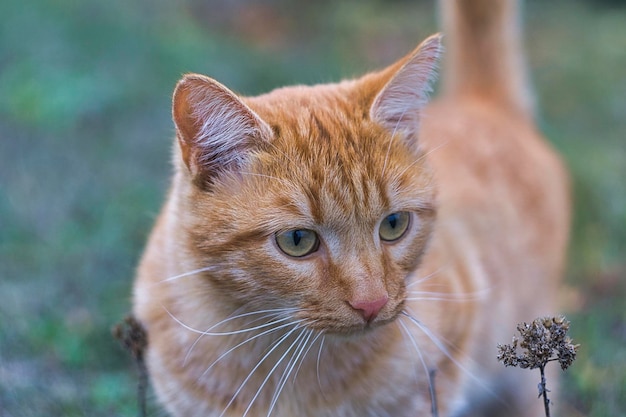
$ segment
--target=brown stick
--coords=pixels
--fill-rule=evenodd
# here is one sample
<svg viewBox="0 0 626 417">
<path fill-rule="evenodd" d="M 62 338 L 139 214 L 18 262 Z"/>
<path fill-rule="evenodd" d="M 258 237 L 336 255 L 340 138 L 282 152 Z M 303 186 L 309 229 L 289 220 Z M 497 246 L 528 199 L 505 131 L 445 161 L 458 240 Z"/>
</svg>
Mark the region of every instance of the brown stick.
<svg viewBox="0 0 626 417">
<path fill-rule="evenodd" d="M 436 393 L 435 386 L 435 378 L 436 370 L 434 369 L 430 369 L 429 372 L 429 385 L 431 400 L 431 411 L 432 417 L 438 417 L 438 410 Z"/>
<path fill-rule="evenodd" d="M 544 366 L 540 366 L 539 369 L 540 369 L 541 377 L 541 382 L 539 385 L 539 396 L 543 396 L 544 408 L 546 417 L 550 417 L 550 410 L 549 405 L 550 401 L 547 396 L 546 380 L 545 375 Z"/>
<path fill-rule="evenodd" d="M 148 373 L 144 358 L 144 354 L 147 347 L 147 335 L 145 330 L 141 324 L 132 316 L 127 316 L 122 323 L 117 324 L 112 330 L 113 335 L 127 351 L 131 353 L 138 369 L 138 384 L 137 388 L 138 408 L 138 417 L 147 417 L 147 399 Z"/>
</svg>

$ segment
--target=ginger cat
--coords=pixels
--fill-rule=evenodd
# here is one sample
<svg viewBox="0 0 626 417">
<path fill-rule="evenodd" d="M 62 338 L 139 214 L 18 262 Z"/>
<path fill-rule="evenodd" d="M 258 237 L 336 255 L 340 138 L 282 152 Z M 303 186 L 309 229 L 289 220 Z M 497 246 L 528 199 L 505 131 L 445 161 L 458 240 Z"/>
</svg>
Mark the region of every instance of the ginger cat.
<svg viewBox="0 0 626 417">
<path fill-rule="evenodd" d="M 555 298 L 564 259 L 569 220 L 568 178 L 559 160 L 533 126 L 521 54 L 515 2 L 507 0 L 447 0 L 443 6 L 448 55 L 442 98 L 427 107 L 427 98 L 442 49 L 440 35 L 429 37 L 413 52 L 386 69 L 337 84 L 287 87 L 256 97 L 240 97 L 216 81 L 200 75 L 186 75 L 177 86 L 172 100 L 177 139 L 172 187 L 139 266 L 134 295 L 134 313 L 147 329 L 149 370 L 158 399 L 173 416 L 375 417 L 540 415 L 541 403 L 536 398 L 536 375 L 505 368 L 496 361 L 496 343 L 509 341 L 517 323 L 556 312 Z"/>
</svg>

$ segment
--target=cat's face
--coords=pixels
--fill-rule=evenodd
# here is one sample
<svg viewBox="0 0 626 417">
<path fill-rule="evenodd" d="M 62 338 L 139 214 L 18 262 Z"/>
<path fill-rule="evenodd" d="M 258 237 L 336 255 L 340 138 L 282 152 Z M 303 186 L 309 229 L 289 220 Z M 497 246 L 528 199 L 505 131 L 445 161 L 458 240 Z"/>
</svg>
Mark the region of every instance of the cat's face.
<svg viewBox="0 0 626 417">
<path fill-rule="evenodd" d="M 334 333 L 351 333 L 392 321 L 402 310 L 406 294 L 406 278 L 417 266 L 427 244 L 435 214 L 435 195 L 430 173 L 416 143 L 416 125 L 415 104 L 397 106 L 398 94 L 389 91 L 405 67 L 381 80 L 372 77 L 328 87 L 298 87 L 280 90 L 255 98 L 241 100 L 224 87 L 209 79 L 191 76 L 181 82 L 175 95 L 174 115 L 177 125 L 182 156 L 177 183 L 184 231 L 189 236 L 187 249 L 200 269 L 209 265 L 215 272 L 207 272 L 205 279 L 224 297 L 251 310 L 290 309 L 292 317 L 313 329 Z M 422 84 L 429 78 L 421 74 Z"/>
<path fill-rule="evenodd" d="M 405 295 L 405 278 L 415 268 L 425 248 L 434 214 L 432 183 L 419 154 L 407 148 L 403 141 L 370 124 L 367 128 L 340 129 L 333 118 L 313 122 L 301 121 L 297 129 L 285 128 L 288 120 L 282 119 L 283 127 L 268 145 L 260 148 L 239 173 L 216 181 L 209 190 L 194 189 L 189 205 L 194 206 L 189 229 L 199 266 L 219 265 L 220 274 L 210 275 L 216 286 L 235 299 L 255 304 L 257 308 L 293 307 L 299 309 L 295 317 L 307 320 L 310 327 L 329 331 L 348 332 L 393 319 L 402 308 Z"/>
</svg>

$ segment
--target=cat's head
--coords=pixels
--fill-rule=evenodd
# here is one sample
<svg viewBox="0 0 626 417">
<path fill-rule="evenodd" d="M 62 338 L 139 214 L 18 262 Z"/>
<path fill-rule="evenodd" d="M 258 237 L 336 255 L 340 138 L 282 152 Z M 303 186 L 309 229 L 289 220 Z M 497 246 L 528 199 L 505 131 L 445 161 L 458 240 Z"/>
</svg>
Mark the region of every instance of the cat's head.
<svg viewBox="0 0 626 417">
<path fill-rule="evenodd" d="M 197 268 L 212 266 L 203 277 L 213 291 L 237 306 L 245 305 L 252 309 L 292 309 L 294 318 L 305 320 L 309 327 L 335 333 L 350 333 L 393 320 L 404 306 L 407 276 L 416 269 L 425 250 L 435 216 L 435 188 L 418 139 L 419 118 L 426 103 L 441 46 L 439 36 L 433 36 L 393 66 L 357 80 L 328 85 L 283 88 L 258 97 L 241 98 L 216 81 L 200 75 L 186 75 L 179 83 L 174 94 L 173 112 L 179 145 L 177 174 L 173 192 L 182 233 L 188 237 L 185 251 Z"/>
</svg>

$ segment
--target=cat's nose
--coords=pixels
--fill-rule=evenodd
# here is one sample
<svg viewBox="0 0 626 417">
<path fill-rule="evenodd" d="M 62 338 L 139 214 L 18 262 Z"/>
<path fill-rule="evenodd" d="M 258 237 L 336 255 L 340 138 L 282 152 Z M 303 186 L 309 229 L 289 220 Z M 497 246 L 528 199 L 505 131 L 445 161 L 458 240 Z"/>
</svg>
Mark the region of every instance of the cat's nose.
<svg viewBox="0 0 626 417">
<path fill-rule="evenodd" d="M 384 296 L 378 299 L 372 300 L 361 300 L 349 301 L 349 303 L 355 310 L 359 311 L 367 323 L 372 321 L 376 318 L 380 311 L 386 304 L 388 301 L 388 296 L 386 293 Z"/>
</svg>

